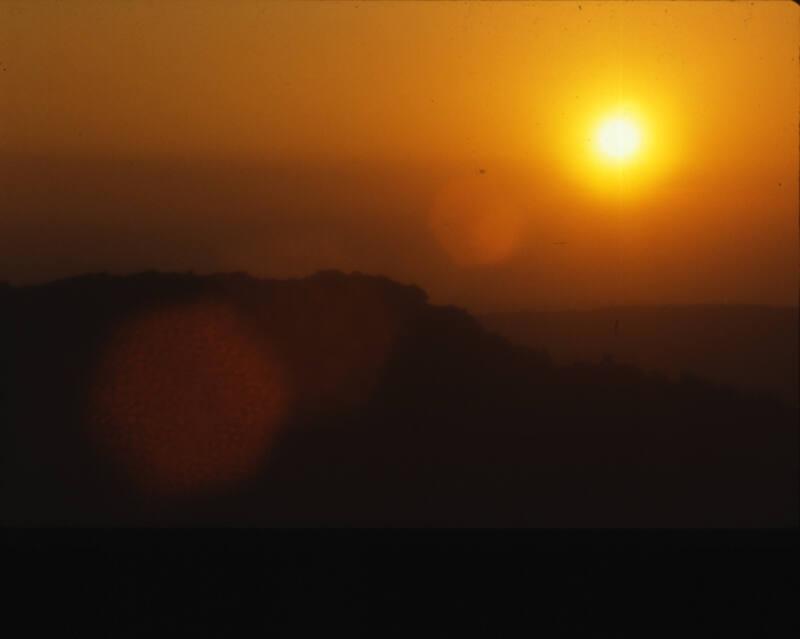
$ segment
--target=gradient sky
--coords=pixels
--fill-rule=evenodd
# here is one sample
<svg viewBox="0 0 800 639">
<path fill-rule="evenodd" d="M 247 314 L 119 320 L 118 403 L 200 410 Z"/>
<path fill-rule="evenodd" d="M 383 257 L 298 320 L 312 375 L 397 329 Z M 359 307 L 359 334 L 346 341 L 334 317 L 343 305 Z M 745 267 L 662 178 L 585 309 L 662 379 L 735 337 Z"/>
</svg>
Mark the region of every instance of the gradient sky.
<svg viewBox="0 0 800 639">
<path fill-rule="evenodd" d="M 22 284 L 91 271 L 129 272 L 148 268 L 207 271 L 245 270 L 261 276 L 302 276 L 327 267 L 381 274 L 424 287 L 437 303 L 453 303 L 477 310 L 603 306 L 621 303 L 798 303 L 798 147 L 800 10 L 792 2 L 423 2 L 3 1 L 0 5 L 0 278 Z M 621 169 L 602 159 L 593 143 L 598 123 L 621 108 L 634 116 L 643 133 L 641 153 Z"/>
</svg>

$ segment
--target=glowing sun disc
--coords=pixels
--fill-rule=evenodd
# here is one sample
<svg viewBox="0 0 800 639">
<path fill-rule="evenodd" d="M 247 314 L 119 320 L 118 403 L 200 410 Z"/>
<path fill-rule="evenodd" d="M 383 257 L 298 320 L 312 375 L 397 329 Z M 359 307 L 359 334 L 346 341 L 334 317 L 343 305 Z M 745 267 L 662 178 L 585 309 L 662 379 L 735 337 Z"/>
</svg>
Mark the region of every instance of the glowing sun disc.
<svg viewBox="0 0 800 639">
<path fill-rule="evenodd" d="M 615 161 L 621 161 L 629 159 L 636 154 L 641 145 L 641 134 L 638 125 L 631 119 L 619 116 L 607 119 L 600 126 L 597 133 L 597 142 L 600 152 L 605 156 Z"/>
</svg>

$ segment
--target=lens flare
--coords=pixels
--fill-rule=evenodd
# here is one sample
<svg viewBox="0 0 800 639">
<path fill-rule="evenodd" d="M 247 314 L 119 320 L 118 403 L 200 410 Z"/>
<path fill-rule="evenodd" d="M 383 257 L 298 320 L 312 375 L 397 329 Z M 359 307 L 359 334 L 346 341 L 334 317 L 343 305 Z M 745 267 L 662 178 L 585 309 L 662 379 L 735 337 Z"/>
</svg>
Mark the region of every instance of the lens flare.
<svg viewBox="0 0 800 639">
<path fill-rule="evenodd" d="M 509 191 L 489 178 L 482 175 L 474 179 L 465 178 L 454 180 L 443 186 L 436 196 L 431 209 L 430 226 L 434 236 L 453 262 L 461 266 L 483 266 L 501 263 L 512 257 L 519 247 L 523 229 L 523 211 Z"/>
<path fill-rule="evenodd" d="M 283 419 L 286 398 L 282 372 L 237 314 L 224 304 L 209 302 L 174 306 L 145 313 L 126 322 L 108 341 L 99 362 L 89 403 L 90 421 L 97 444 L 128 473 L 133 481 L 150 494 L 168 495 L 204 493 L 246 478 L 259 468 Z"/>
</svg>

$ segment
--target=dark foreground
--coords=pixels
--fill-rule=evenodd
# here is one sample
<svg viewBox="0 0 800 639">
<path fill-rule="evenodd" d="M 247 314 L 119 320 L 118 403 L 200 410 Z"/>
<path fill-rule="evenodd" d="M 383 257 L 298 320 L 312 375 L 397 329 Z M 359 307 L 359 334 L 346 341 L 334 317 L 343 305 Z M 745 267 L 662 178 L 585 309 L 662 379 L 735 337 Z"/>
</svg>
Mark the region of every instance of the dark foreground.
<svg viewBox="0 0 800 639">
<path fill-rule="evenodd" d="M 330 272 L 302 280 L 268 281 L 237 274 L 206 276 L 149 273 L 127 277 L 87 276 L 36 287 L 0 287 L 2 334 L 2 522 L 7 525 L 117 525 L 675 527 L 782 527 L 798 525 L 797 404 L 684 376 L 677 380 L 610 362 L 557 367 L 544 352 L 516 346 L 487 331 L 462 310 L 428 305 L 423 291 L 379 278 Z"/>
</svg>

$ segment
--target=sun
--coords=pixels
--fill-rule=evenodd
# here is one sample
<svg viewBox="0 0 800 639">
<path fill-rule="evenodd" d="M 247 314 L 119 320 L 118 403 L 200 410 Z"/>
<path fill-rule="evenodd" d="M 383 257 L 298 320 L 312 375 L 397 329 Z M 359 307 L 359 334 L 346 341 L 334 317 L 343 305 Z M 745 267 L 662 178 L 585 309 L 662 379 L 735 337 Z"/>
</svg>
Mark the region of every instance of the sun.
<svg viewBox="0 0 800 639">
<path fill-rule="evenodd" d="M 629 161 L 639 152 L 641 145 L 641 129 L 637 122 L 630 117 L 622 116 L 614 116 L 606 119 L 598 127 L 596 140 L 598 150 L 605 158 L 618 163 Z"/>
<path fill-rule="evenodd" d="M 599 197 L 634 202 L 647 195 L 661 182 L 665 174 L 675 170 L 679 156 L 685 143 L 681 123 L 681 114 L 666 108 L 663 104 L 631 98 L 604 101 L 600 95 L 596 106 L 586 110 L 584 105 L 576 105 L 567 120 L 565 130 L 555 131 L 563 136 L 559 150 L 565 169 L 575 181 L 576 187 L 593 192 Z"/>
</svg>

